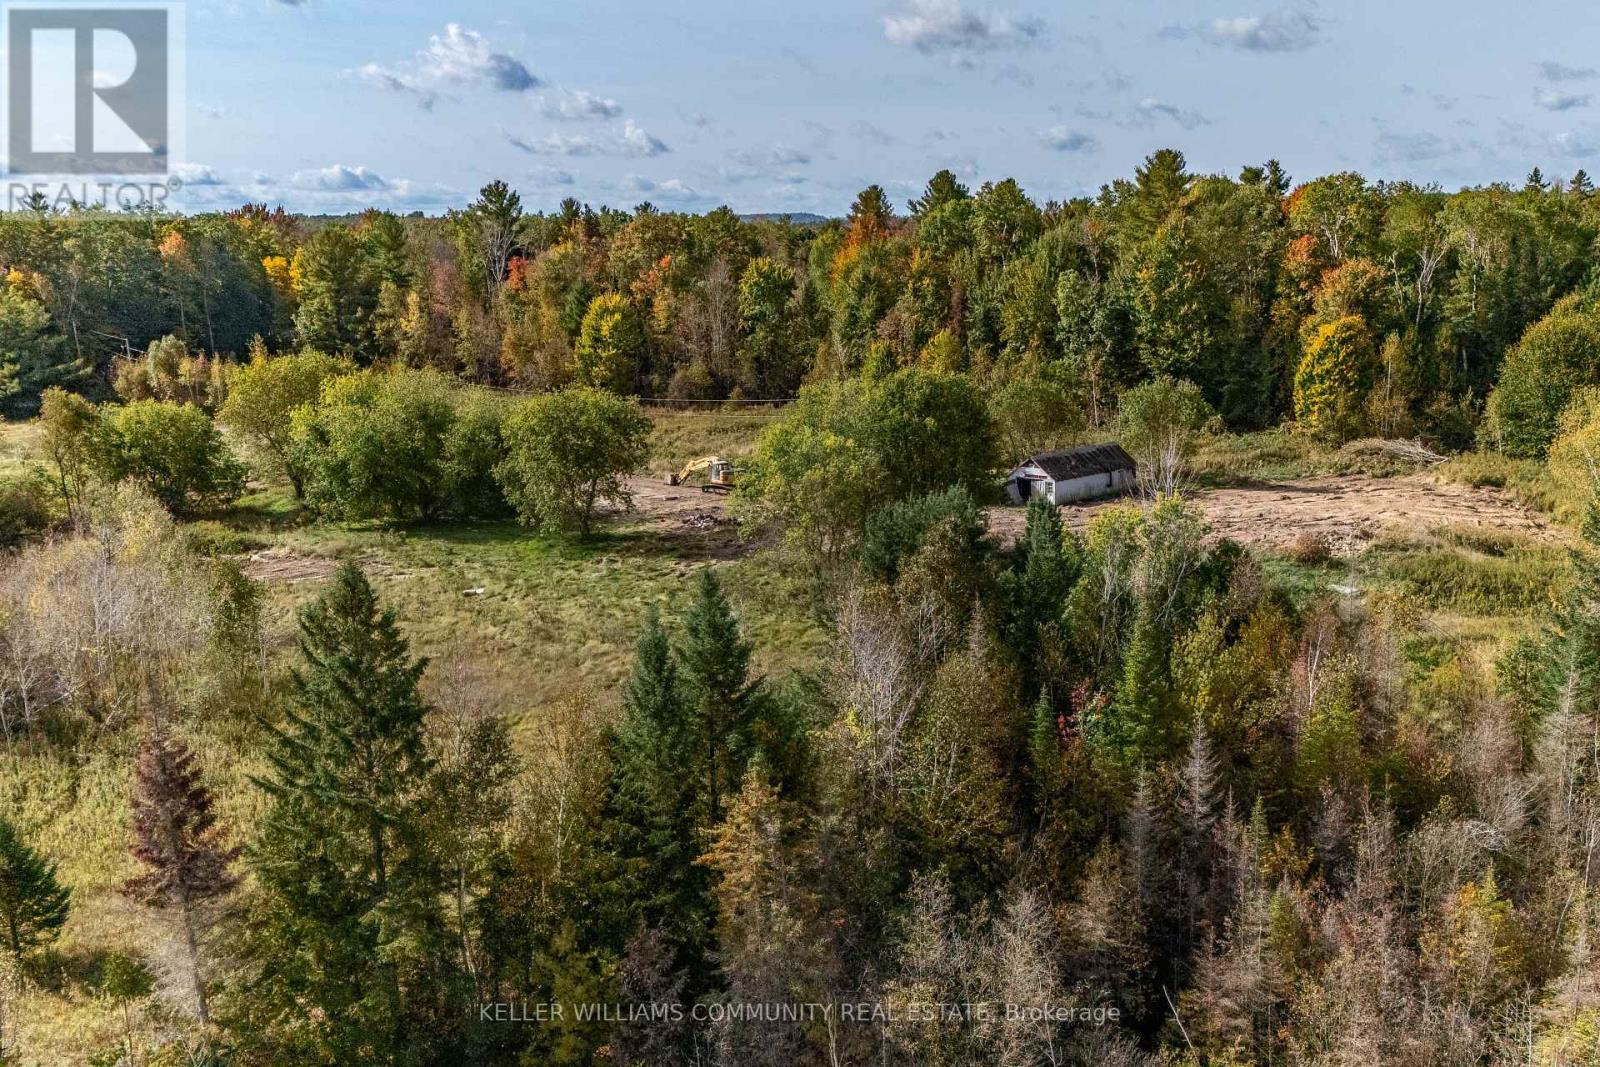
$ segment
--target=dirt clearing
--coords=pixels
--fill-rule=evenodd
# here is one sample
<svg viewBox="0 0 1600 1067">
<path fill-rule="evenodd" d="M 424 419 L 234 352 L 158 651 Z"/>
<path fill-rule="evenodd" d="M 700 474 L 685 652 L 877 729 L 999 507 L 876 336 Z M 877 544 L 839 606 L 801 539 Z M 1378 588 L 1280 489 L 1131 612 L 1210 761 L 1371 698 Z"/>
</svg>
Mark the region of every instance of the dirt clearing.
<svg viewBox="0 0 1600 1067">
<path fill-rule="evenodd" d="M 1545 541 L 1564 541 L 1566 534 L 1547 517 L 1523 506 L 1498 489 L 1439 482 L 1423 473 L 1385 478 L 1356 475 L 1277 480 L 1193 491 L 1188 495 L 1205 509 L 1215 536 L 1277 549 L 1288 547 L 1300 534 L 1322 534 L 1340 555 L 1356 552 L 1380 534 L 1450 527 L 1488 528 Z M 727 497 L 689 487 L 668 486 L 658 479 L 636 477 L 630 481 L 639 513 L 663 529 L 703 528 L 724 521 Z M 1024 507 L 998 507 L 989 509 L 990 528 L 1003 543 L 1012 543 L 1024 528 Z M 1073 528 L 1084 528 L 1100 510 L 1129 501 L 1125 498 L 1062 508 L 1063 519 Z"/>
<path fill-rule="evenodd" d="M 1522 506 L 1500 490 L 1436 482 L 1426 473 L 1396 477 L 1334 476 L 1253 483 L 1247 485 L 1192 491 L 1188 496 L 1204 508 L 1215 536 L 1278 549 L 1287 547 L 1301 534 L 1323 534 L 1339 554 L 1352 554 L 1383 532 L 1425 531 L 1440 527 L 1482 527 L 1548 541 L 1564 540 L 1566 534 L 1547 517 Z M 1012 542 L 1024 527 L 1025 511 L 1019 507 L 990 509 L 991 528 L 1004 543 Z M 1074 528 L 1086 527 L 1094 515 L 1118 500 L 1062 508 L 1063 519 Z"/>
</svg>

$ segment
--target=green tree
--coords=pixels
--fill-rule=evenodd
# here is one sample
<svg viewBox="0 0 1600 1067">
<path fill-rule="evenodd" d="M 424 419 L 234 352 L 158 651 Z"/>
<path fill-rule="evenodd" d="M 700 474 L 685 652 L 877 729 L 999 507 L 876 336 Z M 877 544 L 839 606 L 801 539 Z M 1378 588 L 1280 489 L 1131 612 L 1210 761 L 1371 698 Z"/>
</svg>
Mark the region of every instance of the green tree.
<svg viewBox="0 0 1600 1067">
<path fill-rule="evenodd" d="M 1119 237 L 1127 247 L 1142 242 L 1153 236 L 1178 207 L 1194 179 L 1187 169 L 1186 159 L 1182 153 L 1173 149 L 1161 149 L 1147 157 L 1136 169 L 1134 183 L 1121 183 L 1119 190 L 1119 206 L 1118 219 Z"/>
<path fill-rule="evenodd" d="M 0 936 L 16 964 L 20 964 L 32 950 L 51 944 L 59 937 L 70 911 L 70 892 L 56 878 L 56 863 L 47 861 L 25 841 L 13 823 L 0 814 Z"/>
<path fill-rule="evenodd" d="M 185 516 L 235 499 L 242 490 L 245 475 L 207 413 L 194 405 L 152 400 L 137 401 L 101 412 L 102 425 L 94 435 L 90 458 L 98 474 L 109 482 L 131 480 L 144 486 L 175 515 Z"/>
<path fill-rule="evenodd" d="M 378 305 L 379 282 L 367 257 L 367 249 L 354 229 L 342 223 L 331 223 L 318 230 L 301 247 L 295 258 L 295 272 L 298 279 L 299 305 L 295 315 L 295 326 L 301 345 L 368 363 L 376 354 L 373 317 Z"/>
<path fill-rule="evenodd" d="M 1366 400 L 1376 374 L 1376 356 L 1370 332 L 1360 316 L 1347 316 L 1315 328 L 1295 376 L 1295 417 L 1307 431 L 1330 441 L 1341 442 L 1359 434 L 1363 428 Z"/>
<path fill-rule="evenodd" d="M 492 466 L 498 459 L 498 405 L 479 401 L 447 376 L 432 370 L 399 370 L 385 373 L 373 371 L 325 379 L 318 403 L 294 409 L 290 460 L 304 472 L 306 498 L 313 508 L 339 518 L 381 518 L 401 521 L 434 520 L 450 515 L 495 514 L 502 505 L 493 490 Z"/>
<path fill-rule="evenodd" d="M 391 610 L 384 610 L 362 572 L 348 564 L 335 573 L 331 586 L 299 615 L 301 667 L 292 674 L 292 706 L 270 730 L 266 772 L 253 779 L 268 801 L 257 840 L 249 855 L 259 897 L 250 922 L 247 1022 L 283 1062 L 336 1064 L 396 1062 L 447 1046 L 461 1012 L 450 1004 L 453 983 L 439 906 L 445 890 L 419 808 L 431 767 L 422 732 L 428 708 L 417 690 L 426 662 L 412 658 Z"/>
<path fill-rule="evenodd" d="M 738 346 L 742 384 L 749 395 L 759 398 L 786 396 L 797 385 L 803 368 L 799 364 L 793 326 L 793 305 L 796 289 L 796 277 L 791 269 L 766 257 L 759 257 L 750 261 L 740 281 L 739 292 L 740 336 Z"/>
<path fill-rule="evenodd" d="M 457 242 L 458 256 L 466 280 L 485 304 L 492 307 L 498 306 L 523 218 L 523 209 L 519 194 L 502 181 L 496 179 L 483 187 L 477 200 L 465 210 L 450 213 L 449 220 Z"/>
<path fill-rule="evenodd" d="M 317 402 L 325 381 L 353 370 L 352 364 L 311 350 L 269 358 L 262 350 L 251 362 L 232 370 L 227 379 L 228 393 L 218 420 L 247 439 L 272 468 L 288 477 L 296 499 L 304 498 L 306 472 L 294 448 L 293 417 L 297 408 Z"/>
<path fill-rule="evenodd" d="M 976 252 L 980 258 L 1001 268 L 1032 244 L 1043 230 L 1043 217 L 1037 206 L 1027 197 L 1017 182 L 1009 178 L 997 183 L 985 183 L 973 199 L 973 234 Z"/>
<path fill-rule="evenodd" d="M 0 412 L 13 417 L 37 413 L 42 392 L 52 387 L 77 384 L 85 377 L 82 369 L 70 359 L 65 341 L 54 328 L 48 309 L 21 285 L 0 282 Z"/>
<path fill-rule="evenodd" d="M 954 173 L 947 169 L 942 169 L 929 180 L 922 195 L 908 203 L 908 207 L 914 217 L 920 219 L 947 204 L 969 199 L 971 191 L 957 179 Z"/>
<path fill-rule="evenodd" d="M 702 567 L 696 580 L 695 599 L 684 618 L 684 637 L 678 655 L 693 722 L 703 805 L 702 820 L 709 825 L 720 821 L 725 798 L 737 792 L 748 761 L 758 745 L 758 721 L 766 695 L 760 680 L 749 677 L 752 647 L 741 635 L 738 622 L 712 569 Z"/>
<path fill-rule="evenodd" d="M 671 944 L 677 967 L 688 967 L 704 982 L 707 974 L 709 880 L 706 869 L 696 862 L 703 849 L 701 820 L 707 810 L 700 767 L 702 757 L 689 696 L 657 611 L 649 609 L 635 647 L 634 665 L 623 692 L 621 718 L 611 741 L 614 763 L 608 790 L 606 825 L 608 851 L 622 863 L 628 901 L 626 931 L 639 925 L 660 931 Z"/>
<path fill-rule="evenodd" d="M 1584 294 L 1567 297 L 1528 330 L 1504 358 L 1497 385 L 1487 404 L 1487 430 L 1491 440 L 1510 456 L 1541 457 L 1555 437 L 1560 416 L 1579 387 L 1600 383 L 1594 356 L 1600 349 L 1600 302 Z"/>
<path fill-rule="evenodd" d="M 94 436 L 100 425 L 100 416 L 94 405 L 85 398 L 55 387 L 46 390 L 41 398 L 40 425 L 42 429 L 41 449 L 50 466 L 52 483 L 60 495 L 69 520 L 75 519 L 81 511 L 87 480 L 91 472 Z"/>
<path fill-rule="evenodd" d="M 1128 390 L 1119 400 L 1116 425 L 1118 441 L 1135 459 L 1141 484 L 1150 496 L 1159 496 L 1174 493 L 1180 488 L 1186 468 L 1201 431 L 1215 415 L 1193 382 L 1162 376 Z"/>
<path fill-rule="evenodd" d="M 582 537 L 589 535 L 597 503 L 627 506 L 632 502 L 625 478 L 648 460 L 651 425 L 637 402 L 597 388 L 576 388 L 531 399 L 512 411 L 504 424 L 505 457 L 495 469 L 506 496 L 526 524 L 552 529 L 575 529 Z"/>
<path fill-rule="evenodd" d="M 624 295 L 607 292 L 594 298 L 583 317 L 574 351 L 574 377 L 581 384 L 625 395 L 636 392 L 636 380 L 645 356 L 646 336 L 637 311 Z"/>
</svg>

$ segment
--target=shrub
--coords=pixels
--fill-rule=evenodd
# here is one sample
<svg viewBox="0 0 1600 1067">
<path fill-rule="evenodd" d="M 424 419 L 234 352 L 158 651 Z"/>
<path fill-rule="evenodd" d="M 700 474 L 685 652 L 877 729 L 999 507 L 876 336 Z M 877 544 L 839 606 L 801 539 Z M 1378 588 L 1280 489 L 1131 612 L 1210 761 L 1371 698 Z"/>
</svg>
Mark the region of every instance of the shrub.
<svg viewBox="0 0 1600 1067">
<path fill-rule="evenodd" d="M 114 392 L 125 400 L 170 400 L 197 405 L 209 410 L 222 403 L 225 391 L 224 364 L 203 354 L 191 355 L 182 339 L 170 335 L 151 342 L 143 356 L 115 360 L 112 371 Z"/>
<path fill-rule="evenodd" d="M 980 502 L 992 495 L 996 449 L 994 428 L 981 396 L 966 377 L 908 367 L 875 381 L 851 380 L 807 385 L 786 417 L 764 433 L 748 470 L 741 475 L 735 503 L 747 519 L 781 521 L 790 537 L 827 561 L 839 562 L 858 538 L 868 515 L 887 504 L 960 486 Z"/>
<path fill-rule="evenodd" d="M 1498 383 L 1488 400 L 1484 431 L 1490 443 L 1512 457 L 1542 456 L 1558 432 L 1558 419 L 1579 387 L 1596 382 L 1595 353 L 1600 350 L 1600 305 L 1591 297 L 1576 293 L 1558 302 L 1546 317 L 1530 327 L 1503 360 Z"/>
<path fill-rule="evenodd" d="M 1288 547 L 1288 555 L 1298 563 L 1308 566 L 1320 565 L 1330 561 L 1332 554 L 1331 545 L 1325 533 L 1307 531 L 1297 535 Z"/>
<path fill-rule="evenodd" d="M 97 473 L 107 481 L 131 480 L 143 486 L 175 515 L 186 515 L 234 500 L 243 489 L 244 474 L 208 415 L 196 406 L 168 401 L 138 401 L 102 412 L 101 425 L 92 438 L 91 461 Z"/>
<path fill-rule="evenodd" d="M 54 520 L 50 485 L 42 473 L 36 469 L 0 478 L 0 549 L 12 548 L 28 538 L 49 528 Z"/>
<path fill-rule="evenodd" d="M 343 519 L 435 520 L 447 516 L 491 513 L 498 509 L 498 497 L 489 486 L 489 470 L 496 450 L 498 410 L 492 403 L 479 404 L 442 374 L 431 370 L 404 370 L 386 373 L 372 371 L 325 380 L 319 402 L 295 410 L 291 459 L 305 471 L 307 501 L 320 512 Z"/>
<path fill-rule="evenodd" d="M 354 371 L 351 364 L 310 349 L 298 353 L 269 358 L 261 351 L 247 364 L 235 368 L 227 378 L 227 397 L 218 416 L 220 422 L 242 436 L 272 472 L 286 475 L 297 499 L 304 496 L 305 472 L 294 453 L 293 414 L 298 408 L 316 401 L 326 380 Z"/>
<path fill-rule="evenodd" d="M 632 502 L 623 477 L 648 461 L 651 425 L 637 402 L 594 388 L 577 388 L 529 399 L 512 411 L 503 424 L 506 455 L 495 471 L 506 496 L 524 523 L 546 529 L 574 529 L 584 537 L 590 532 L 595 507 L 600 501 L 624 506 Z"/>
<path fill-rule="evenodd" d="M 865 574 L 879 581 L 893 582 L 898 576 L 902 563 L 915 554 L 935 527 L 948 523 L 959 531 L 962 545 L 969 550 L 971 558 L 979 556 L 979 544 L 987 528 L 981 510 L 965 488 L 958 486 L 945 491 L 889 505 L 873 514 L 867 522 L 857 552 Z"/>
</svg>

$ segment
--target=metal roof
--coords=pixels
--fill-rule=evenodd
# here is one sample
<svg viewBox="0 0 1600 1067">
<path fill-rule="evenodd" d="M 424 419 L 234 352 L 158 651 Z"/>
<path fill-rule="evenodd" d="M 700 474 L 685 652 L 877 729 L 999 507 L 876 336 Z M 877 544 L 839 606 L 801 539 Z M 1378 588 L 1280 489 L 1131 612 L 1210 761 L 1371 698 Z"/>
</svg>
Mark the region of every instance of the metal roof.
<svg viewBox="0 0 1600 1067">
<path fill-rule="evenodd" d="M 1042 453 L 1030 457 L 1023 465 L 1033 465 L 1042 469 L 1053 479 L 1058 481 L 1122 471 L 1135 471 L 1135 460 L 1117 443 L 1104 443 Z"/>
</svg>

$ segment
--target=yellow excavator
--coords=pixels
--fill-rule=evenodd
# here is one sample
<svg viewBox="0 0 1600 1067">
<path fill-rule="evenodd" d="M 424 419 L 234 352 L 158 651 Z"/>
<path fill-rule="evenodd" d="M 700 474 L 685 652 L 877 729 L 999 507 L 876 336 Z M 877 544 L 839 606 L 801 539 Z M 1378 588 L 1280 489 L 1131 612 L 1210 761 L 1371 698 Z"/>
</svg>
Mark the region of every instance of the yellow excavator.
<svg viewBox="0 0 1600 1067">
<path fill-rule="evenodd" d="M 691 461 L 676 474 L 668 475 L 668 485 L 687 485 L 690 481 L 703 475 L 705 480 L 699 486 L 702 492 L 730 493 L 735 486 L 733 461 L 717 456 L 705 456 Z"/>
</svg>

